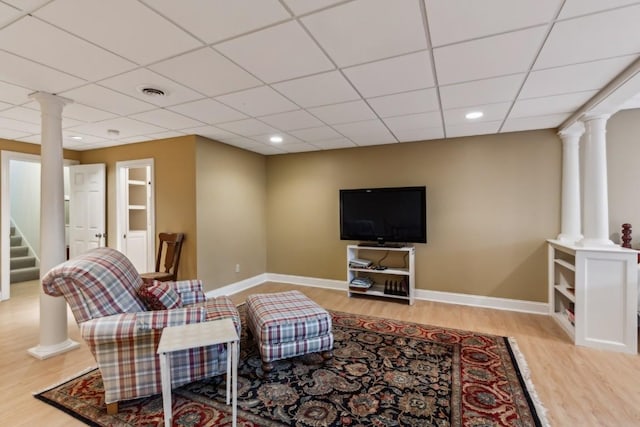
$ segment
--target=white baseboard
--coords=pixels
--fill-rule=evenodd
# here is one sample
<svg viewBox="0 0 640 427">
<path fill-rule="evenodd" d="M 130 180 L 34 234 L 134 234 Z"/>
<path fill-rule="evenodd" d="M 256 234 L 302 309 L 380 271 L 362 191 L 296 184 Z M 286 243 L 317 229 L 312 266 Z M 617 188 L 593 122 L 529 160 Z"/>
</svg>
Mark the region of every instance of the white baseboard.
<svg viewBox="0 0 640 427">
<path fill-rule="evenodd" d="M 494 309 L 547 315 L 549 312 L 548 303 L 536 302 L 493 297 L 417 289 L 415 298 L 421 300 Z M 207 292 L 207 297 L 213 297 L 234 294 L 267 282 L 274 282 L 345 291 L 346 296 L 347 281 L 271 273 L 266 273 Z"/>
</svg>

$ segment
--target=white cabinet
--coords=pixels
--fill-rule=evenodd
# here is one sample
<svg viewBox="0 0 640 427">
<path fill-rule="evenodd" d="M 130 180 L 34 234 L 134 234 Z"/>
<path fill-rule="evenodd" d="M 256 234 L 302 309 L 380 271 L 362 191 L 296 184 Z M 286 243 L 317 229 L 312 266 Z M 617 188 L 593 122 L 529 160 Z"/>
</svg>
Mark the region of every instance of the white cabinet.
<svg viewBox="0 0 640 427">
<path fill-rule="evenodd" d="M 637 319 L 638 275 L 637 252 L 616 246 L 592 248 L 566 244 L 556 240 L 548 240 L 548 260 L 549 302 L 550 314 L 569 335 L 576 345 L 635 354 L 637 350 Z"/>
<path fill-rule="evenodd" d="M 415 295 L 415 250 L 414 246 L 394 247 L 348 245 L 347 250 L 347 291 L 349 296 L 360 295 L 368 295 L 405 300 L 413 306 Z M 367 267 L 354 265 L 353 259 L 370 261 L 371 265 Z M 359 280 L 364 284 L 358 284 Z"/>
</svg>

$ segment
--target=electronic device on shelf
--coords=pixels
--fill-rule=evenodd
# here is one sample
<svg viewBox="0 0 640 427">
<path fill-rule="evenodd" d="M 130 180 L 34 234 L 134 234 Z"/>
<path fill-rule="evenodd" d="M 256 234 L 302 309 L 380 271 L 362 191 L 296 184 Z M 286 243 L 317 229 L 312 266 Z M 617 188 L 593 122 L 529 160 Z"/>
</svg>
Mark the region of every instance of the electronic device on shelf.
<svg viewBox="0 0 640 427">
<path fill-rule="evenodd" d="M 354 258 L 349 260 L 349 266 L 352 268 L 367 268 L 371 266 L 372 265 L 372 261 L 365 259 L 358 258 Z"/>
<path fill-rule="evenodd" d="M 401 247 L 406 243 L 427 243 L 426 206 L 426 187 L 421 185 L 416 187 L 398 187 L 355 189 L 343 189 L 339 190 L 340 206 L 340 240 L 355 240 L 375 243 L 364 243 L 372 246 L 397 245 Z"/>
<path fill-rule="evenodd" d="M 355 278 L 351 280 L 350 285 L 351 287 L 360 288 L 370 288 L 374 283 L 374 282 L 371 278 L 365 277 L 355 277 Z"/>
</svg>

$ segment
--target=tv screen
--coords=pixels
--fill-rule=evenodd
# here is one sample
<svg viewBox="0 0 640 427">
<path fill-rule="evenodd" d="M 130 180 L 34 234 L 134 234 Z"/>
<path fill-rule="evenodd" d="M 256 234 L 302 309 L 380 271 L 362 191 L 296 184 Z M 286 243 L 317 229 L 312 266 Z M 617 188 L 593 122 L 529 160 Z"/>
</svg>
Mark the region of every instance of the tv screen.
<svg viewBox="0 0 640 427">
<path fill-rule="evenodd" d="M 340 239 L 373 242 L 380 245 L 388 243 L 427 243 L 426 222 L 426 186 L 415 187 L 372 188 L 368 189 L 340 189 Z"/>
</svg>

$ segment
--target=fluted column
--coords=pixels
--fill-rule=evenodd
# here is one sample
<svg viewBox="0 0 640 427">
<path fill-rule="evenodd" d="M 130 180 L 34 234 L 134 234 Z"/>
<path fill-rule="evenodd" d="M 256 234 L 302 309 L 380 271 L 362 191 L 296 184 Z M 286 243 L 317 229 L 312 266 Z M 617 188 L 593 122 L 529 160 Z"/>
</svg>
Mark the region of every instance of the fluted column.
<svg viewBox="0 0 640 427">
<path fill-rule="evenodd" d="M 609 115 L 602 114 L 600 115 L 587 116 L 583 119 L 586 130 L 585 136 L 584 179 L 584 193 L 583 216 L 584 221 L 583 234 L 583 239 L 579 242 L 581 246 L 592 247 L 610 246 L 614 244 L 609 238 L 608 199 L 606 140 L 606 125 Z"/>
<path fill-rule="evenodd" d="M 70 100 L 44 92 L 37 92 L 29 96 L 39 102 L 41 111 L 41 205 L 40 232 L 40 263 L 41 279 L 51 268 L 66 260 L 64 209 L 64 193 L 62 131 L 62 109 Z M 78 343 L 69 339 L 67 331 L 67 305 L 64 298 L 47 296 L 41 289 L 40 296 L 40 341 L 38 345 L 28 350 L 29 354 L 40 359 L 48 358 L 79 347 Z"/>
<path fill-rule="evenodd" d="M 558 237 L 560 241 L 572 244 L 582 239 L 581 228 L 580 194 L 579 157 L 579 144 L 580 138 L 585 130 L 582 123 L 577 123 L 566 129 L 561 130 L 558 134 L 562 140 L 563 151 L 562 164 L 562 189 L 561 212 L 561 232 Z"/>
</svg>

